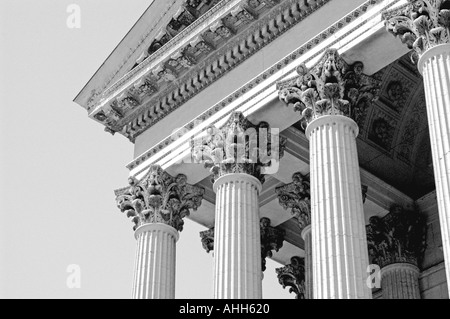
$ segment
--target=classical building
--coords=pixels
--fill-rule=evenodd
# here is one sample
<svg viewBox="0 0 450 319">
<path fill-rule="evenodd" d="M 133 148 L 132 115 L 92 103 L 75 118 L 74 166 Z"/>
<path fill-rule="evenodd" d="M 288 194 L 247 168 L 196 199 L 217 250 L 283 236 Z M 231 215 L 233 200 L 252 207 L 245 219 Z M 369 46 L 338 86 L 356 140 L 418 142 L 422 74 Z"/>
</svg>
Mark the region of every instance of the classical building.
<svg viewBox="0 0 450 319">
<path fill-rule="evenodd" d="M 155 0 L 74 100 L 108 132 L 125 136 L 135 147 L 134 156 L 129 164 L 129 185 L 115 192 L 119 209 L 131 219 L 137 242 L 133 298 L 174 298 L 176 243 L 186 217 L 206 227 L 198 242 L 208 252 L 214 250 L 214 298 L 262 298 L 262 279 L 267 257 L 281 264 L 277 272 L 281 289 L 288 286 L 296 299 L 416 298 L 449 298 L 447 278 L 450 278 L 450 0 Z"/>
</svg>

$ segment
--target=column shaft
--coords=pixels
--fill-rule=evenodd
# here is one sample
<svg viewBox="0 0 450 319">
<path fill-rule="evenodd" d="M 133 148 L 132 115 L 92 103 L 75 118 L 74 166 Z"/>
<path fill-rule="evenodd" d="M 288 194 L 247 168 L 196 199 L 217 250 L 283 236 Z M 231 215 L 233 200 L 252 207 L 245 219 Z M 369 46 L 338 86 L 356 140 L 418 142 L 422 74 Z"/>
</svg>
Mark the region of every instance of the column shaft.
<svg viewBox="0 0 450 319">
<path fill-rule="evenodd" d="M 221 177 L 215 182 L 214 187 L 216 193 L 215 244 L 215 257 L 214 295 L 215 299 L 262 299 L 262 285 L 260 229 L 259 204 L 258 196 L 261 189 L 261 183 L 251 175 L 243 174 L 228 174 Z"/>
<path fill-rule="evenodd" d="M 397 264 L 392 264 L 385 267 L 381 270 L 381 284 L 383 299 L 421 299 L 419 284 L 419 276 L 420 272 L 418 268 L 412 264 L 396 263 Z"/>
<path fill-rule="evenodd" d="M 147 224 L 140 227 L 136 230 L 135 236 L 137 240 L 137 249 L 133 290 L 133 299 L 175 299 L 175 293 L 176 240 L 177 242 L 179 234 L 173 227 L 163 224 Z"/>
<path fill-rule="evenodd" d="M 433 47 L 424 53 L 419 62 L 419 70 L 423 73 L 427 106 L 427 110 L 429 126 L 435 178 L 440 221 L 447 281 L 450 276 L 450 43 Z"/>
<path fill-rule="evenodd" d="M 312 247 L 312 240 L 311 225 L 309 225 L 302 231 L 301 235 L 304 241 L 305 245 L 305 299 L 313 299 L 313 270 Z"/>
<path fill-rule="evenodd" d="M 371 299 L 371 293 L 366 284 L 368 261 L 368 253 L 362 200 L 361 195 L 361 184 L 356 145 L 356 138 L 358 134 L 357 124 L 348 117 L 337 115 L 329 115 L 320 117 L 309 124 L 307 130 L 307 135 L 310 139 L 311 177 L 311 193 L 312 243 L 314 299 L 349 299 L 364 298 Z"/>
</svg>

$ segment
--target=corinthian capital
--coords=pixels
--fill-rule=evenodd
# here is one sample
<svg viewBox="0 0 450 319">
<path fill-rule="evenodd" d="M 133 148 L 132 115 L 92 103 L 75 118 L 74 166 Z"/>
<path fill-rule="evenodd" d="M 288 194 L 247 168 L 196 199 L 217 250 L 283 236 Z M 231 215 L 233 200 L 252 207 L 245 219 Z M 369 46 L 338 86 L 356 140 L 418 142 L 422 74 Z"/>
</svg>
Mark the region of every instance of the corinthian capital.
<svg viewBox="0 0 450 319">
<path fill-rule="evenodd" d="M 263 182 L 265 173 L 270 171 L 283 155 L 284 150 L 286 143 L 286 139 L 279 136 L 279 131 L 275 129 L 271 129 L 268 123 L 264 122 L 254 126 L 241 112 L 234 112 L 223 127 L 219 128 L 213 127 L 209 127 L 206 132 L 206 136 L 196 139 L 192 141 L 192 152 L 195 162 L 204 163 L 205 167 L 210 169 L 214 180 L 225 174 L 234 173 L 245 173 L 253 176 Z"/>
<path fill-rule="evenodd" d="M 273 255 L 272 250 L 275 250 L 277 252 L 282 248 L 285 235 L 285 231 L 277 229 L 271 226 L 271 220 L 268 218 L 262 218 L 260 222 L 261 230 L 261 245 L 262 267 L 262 271 L 265 271 L 266 267 L 266 257 L 271 258 Z"/>
<path fill-rule="evenodd" d="M 201 204 L 203 197 L 204 189 L 200 187 L 191 185 L 187 183 L 187 177 L 181 174 L 176 177 L 173 177 L 167 173 L 159 166 L 153 165 L 143 179 L 139 181 L 131 176 L 129 179 L 129 187 L 115 191 L 117 205 L 121 211 L 131 218 L 135 225 L 134 230 L 142 225 L 152 223 L 163 223 L 173 227 L 178 231 L 182 231 L 184 223 L 183 218 L 190 214 L 190 209 L 196 210 Z"/>
<path fill-rule="evenodd" d="M 426 224 L 424 218 L 415 210 L 411 211 L 407 211 L 398 205 L 393 205 L 390 210 L 390 213 L 381 218 L 375 216 L 370 218 L 369 224 L 366 228 L 370 256 L 373 262 L 377 264 L 381 267 L 396 263 L 409 263 L 418 266 L 421 258 L 426 247 Z"/>
<path fill-rule="evenodd" d="M 278 195 L 279 203 L 285 210 L 290 209 L 292 215 L 296 218 L 301 229 L 306 227 L 311 224 L 311 219 L 310 184 L 309 177 L 305 176 L 300 173 L 295 173 L 292 178 L 293 182 L 277 188 L 275 190 L 276 194 Z"/>
<path fill-rule="evenodd" d="M 421 55 L 431 48 L 437 45 L 450 43 L 450 0 L 408 0 L 408 3 L 401 7 L 387 11 L 383 15 L 387 30 L 395 36 L 400 38 L 402 42 L 410 48 L 415 50 L 414 60 L 417 62 Z"/>
<path fill-rule="evenodd" d="M 364 66 L 362 62 L 357 62 L 352 65 L 347 64 L 340 56 L 336 49 L 328 49 L 317 64 L 310 69 L 304 64 L 300 65 L 297 70 L 298 76 L 296 79 L 278 84 L 279 94 L 280 100 L 292 107 L 302 114 L 303 126 L 304 128 L 315 119 L 325 115 L 342 115 L 353 118 L 359 124 L 361 122 L 366 110 L 370 105 L 378 96 L 380 85 L 380 81 L 364 74 L 363 71 Z"/>
<path fill-rule="evenodd" d="M 205 249 L 207 253 L 214 250 L 214 233 L 215 235 L 214 228 L 213 228 L 210 229 L 205 231 L 200 232 L 200 235 L 203 248 Z"/>
<path fill-rule="evenodd" d="M 291 257 L 291 264 L 284 266 L 286 267 L 278 268 L 276 270 L 279 282 L 283 287 L 283 288 L 290 287 L 290 293 L 296 293 L 296 299 L 305 299 L 305 269 L 304 258 L 296 257 Z"/>
</svg>

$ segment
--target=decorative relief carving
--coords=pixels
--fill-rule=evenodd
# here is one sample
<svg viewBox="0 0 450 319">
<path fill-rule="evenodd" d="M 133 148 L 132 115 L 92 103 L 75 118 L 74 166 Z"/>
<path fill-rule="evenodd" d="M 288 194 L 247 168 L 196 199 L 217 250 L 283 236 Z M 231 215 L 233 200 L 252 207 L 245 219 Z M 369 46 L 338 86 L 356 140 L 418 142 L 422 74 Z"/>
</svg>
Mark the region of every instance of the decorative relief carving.
<svg viewBox="0 0 450 319">
<path fill-rule="evenodd" d="M 181 7 L 167 26 L 167 31 L 173 36 L 175 36 L 184 29 L 193 23 L 196 19 L 196 17 L 188 10 L 184 7 Z"/>
<path fill-rule="evenodd" d="M 291 208 L 291 214 L 297 219 L 299 227 L 302 229 L 311 224 L 311 218 L 310 185 L 309 176 L 305 176 L 300 173 L 295 173 L 292 177 L 293 182 L 289 184 L 276 188 L 275 191 L 278 196 L 279 204 L 286 210 Z"/>
<path fill-rule="evenodd" d="M 262 267 L 262 271 L 265 271 L 266 267 L 266 257 L 271 258 L 273 255 L 272 250 L 275 250 L 277 252 L 282 248 L 284 240 L 285 235 L 285 231 L 277 229 L 271 226 L 271 220 L 268 218 L 262 218 L 260 222 L 261 230 L 261 247 Z"/>
<path fill-rule="evenodd" d="M 305 285 L 305 266 L 304 259 L 296 256 L 291 258 L 291 264 L 284 266 L 286 267 L 278 268 L 276 270 L 279 282 L 283 287 L 283 288 L 290 287 L 289 292 L 296 294 L 296 299 L 305 299 L 306 290 Z"/>
<path fill-rule="evenodd" d="M 408 104 L 412 96 L 415 92 L 415 89 L 417 85 L 417 82 L 413 80 L 398 69 L 398 67 L 392 67 L 389 73 L 389 77 L 386 81 L 386 84 L 384 85 L 380 99 L 385 105 L 399 114 L 401 114 L 403 110 Z"/>
<path fill-rule="evenodd" d="M 208 229 L 210 230 L 200 232 L 200 235 L 203 248 L 205 249 L 207 253 L 214 250 L 214 237 L 215 231 L 214 233 L 214 228 Z"/>
<path fill-rule="evenodd" d="M 265 169 L 268 169 L 282 157 L 287 140 L 277 135 L 273 134 L 268 123 L 262 122 L 258 125 L 254 125 L 240 112 L 233 112 L 224 126 L 220 129 L 213 127 L 208 127 L 206 137 L 201 137 L 192 141 L 191 146 L 194 160 L 198 163 L 204 163 L 205 167 L 210 169 L 214 180 L 218 179 L 220 176 L 231 173 L 244 173 L 254 176 L 264 183 L 264 175 Z"/>
<path fill-rule="evenodd" d="M 138 100 L 134 97 L 127 93 L 122 93 L 117 99 L 118 107 L 122 110 L 127 110 L 136 108 L 139 104 Z"/>
<path fill-rule="evenodd" d="M 297 70 L 299 77 L 286 85 L 279 85 L 279 96 L 282 101 L 289 105 L 293 106 L 295 110 L 303 113 L 301 118 L 304 122 L 304 128 L 313 120 L 325 115 L 342 115 L 350 117 L 360 124 L 369 105 L 377 98 L 379 93 L 380 81 L 363 74 L 363 65 L 360 61 L 350 66 L 341 58 L 336 49 L 329 49 L 312 69 L 308 69 L 304 64 L 300 65 Z"/>
<path fill-rule="evenodd" d="M 408 3 L 401 7 L 388 11 L 383 14 L 387 30 L 395 36 L 400 38 L 402 42 L 415 51 L 412 59 L 416 62 L 425 51 L 437 45 L 450 43 L 450 0 L 408 0 Z"/>
<path fill-rule="evenodd" d="M 391 150 L 391 147 L 394 136 L 394 133 L 397 126 L 398 121 L 381 110 L 379 109 L 374 111 L 373 120 L 368 133 L 368 139 L 386 150 Z"/>
<path fill-rule="evenodd" d="M 424 219 L 417 210 L 408 211 L 397 205 L 393 205 L 390 210 L 389 214 L 382 218 L 375 216 L 371 217 L 367 228 L 367 234 L 369 253 L 372 262 L 378 264 L 381 268 L 390 264 L 397 263 L 408 263 L 419 266 L 421 260 L 426 246 L 426 224 Z"/>
<path fill-rule="evenodd" d="M 156 84 L 151 82 L 150 80 L 144 78 L 134 84 L 135 93 L 141 96 L 141 95 L 150 96 L 156 93 L 157 93 L 158 89 Z"/>
<path fill-rule="evenodd" d="M 200 187 L 191 185 L 187 183 L 187 177 L 181 174 L 176 177 L 173 177 L 167 173 L 159 166 L 153 165 L 145 177 L 140 181 L 132 177 L 129 178 L 129 187 L 115 191 L 117 205 L 121 211 L 131 218 L 135 225 L 133 229 L 136 230 L 140 225 L 151 223 L 163 223 L 173 227 L 178 231 L 182 231 L 184 223 L 183 218 L 190 215 L 190 209 L 196 210 L 201 204 L 205 190 Z"/>
<path fill-rule="evenodd" d="M 230 38 L 233 34 L 232 30 L 228 27 L 225 25 L 224 25 L 222 21 L 218 21 L 210 27 L 210 30 L 217 35 L 224 39 L 226 39 Z"/>
<path fill-rule="evenodd" d="M 426 110 L 426 102 L 424 92 L 423 90 L 417 97 L 411 110 L 407 116 L 410 117 L 406 120 L 406 124 L 402 131 L 402 136 L 398 148 L 397 147 L 399 157 L 409 163 L 412 159 L 413 151 L 420 132 L 422 126 L 422 122 L 423 118 L 426 118 L 426 114 L 424 114 Z"/>
</svg>

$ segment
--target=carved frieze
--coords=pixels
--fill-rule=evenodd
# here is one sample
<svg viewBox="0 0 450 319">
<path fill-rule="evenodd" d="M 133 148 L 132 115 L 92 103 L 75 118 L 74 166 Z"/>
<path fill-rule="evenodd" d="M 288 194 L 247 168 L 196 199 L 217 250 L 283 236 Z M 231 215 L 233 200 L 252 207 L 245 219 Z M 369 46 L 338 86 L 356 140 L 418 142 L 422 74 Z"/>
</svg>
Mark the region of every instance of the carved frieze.
<svg viewBox="0 0 450 319">
<path fill-rule="evenodd" d="M 121 211 L 131 218 L 134 224 L 134 231 L 141 225 L 151 223 L 163 223 L 173 227 L 178 231 L 182 231 L 184 223 L 183 218 L 189 216 L 191 208 L 196 210 L 201 204 L 205 190 L 200 187 L 191 185 L 187 183 L 187 177 L 181 174 L 176 177 L 173 177 L 163 170 L 160 166 L 154 165 L 150 169 L 146 176 L 140 181 L 132 177 L 129 178 L 129 187 L 115 191 L 117 205 Z"/>
<path fill-rule="evenodd" d="M 366 228 L 369 253 L 372 263 L 378 264 L 381 268 L 390 264 L 397 263 L 409 263 L 418 266 L 422 258 L 426 245 L 426 224 L 422 215 L 416 210 L 406 210 L 398 205 L 393 205 L 390 210 L 389 214 L 382 218 L 376 216 L 370 217 L 369 224 Z"/>
<path fill-rule="evenodd" d="M 296 294 L 296 299 L 305 299 L 305 291 L 306 293 L 305 284 L 305 265 L 304 258 L 298 257 L 296 256 L 291 258 L 291 264 L 284 266 L 286 267 L 278 268 L 276 270 L 279 282 L 283 287 L 283 288 L 290 287 L 289 292 Z"/>
<path fill-rule="evenodd" d="M 425 51 L 437 45 L 450 43 L 450 0 L 409 0 L 407 4 L 395 9 L 389 10 L 383 14 L 387 30 L 395 36 L 400 38 L 402 42 L 415 51 L 412 59 L 416 62 Z"/>
<path fill-rule="evenodd" d="M 290 209 L 293 216 L 297 219 L 299 227 L 302 229 L 311 224 L 311 218 L 310 185 L 309 176 L 305 176 L 300 173 L 295 173 L 292 177 L 293 182 L 289 184 L 276 188 L 275 191 L 278 196 L 279 203 L 285 210 Z"/>
<path fill-rule="evenodd" d="M 360 125 L 365 113 L 365 112 L 370 105 L 377 97 L 379 93 L 380 81 L 363 73 L 363 64 L 359 61 L 350 66 L 341 58 L 336 49 L 328 49 L 317 64 L 310 69 L 307 68 L 305 64 L 300 65 L 297 70 L 299 77 L 289 83 L 279 85 L 279 96 L 282 101 L 288 105 L 293 106 L 296 111 L 301 112 L 301 118 L 304 122 L 304 129 L 313 120 L 325 115 L 344 115 L 352 118 Z"/>
<path fill-rule="evenodd" d="M 210 170 L 214 181 L 221 176 L 230 173 L 244 173 L 254 176 L 264 183 L 264 171 L 269 168 L 283 156 L 286 140 L 278 135 L 273 134 L 268 123 L 262 122 L 258 125 L 254 125 L 240 112 L 233 112 L 223 127 L 219 129 L 215 127 L 209 127 L 206 132 L 206 136 L 198 138 L 192 141 L 191 146 L 194 161 L 198 163 L 204 163 L 205 167 Z"/>
</svg>

